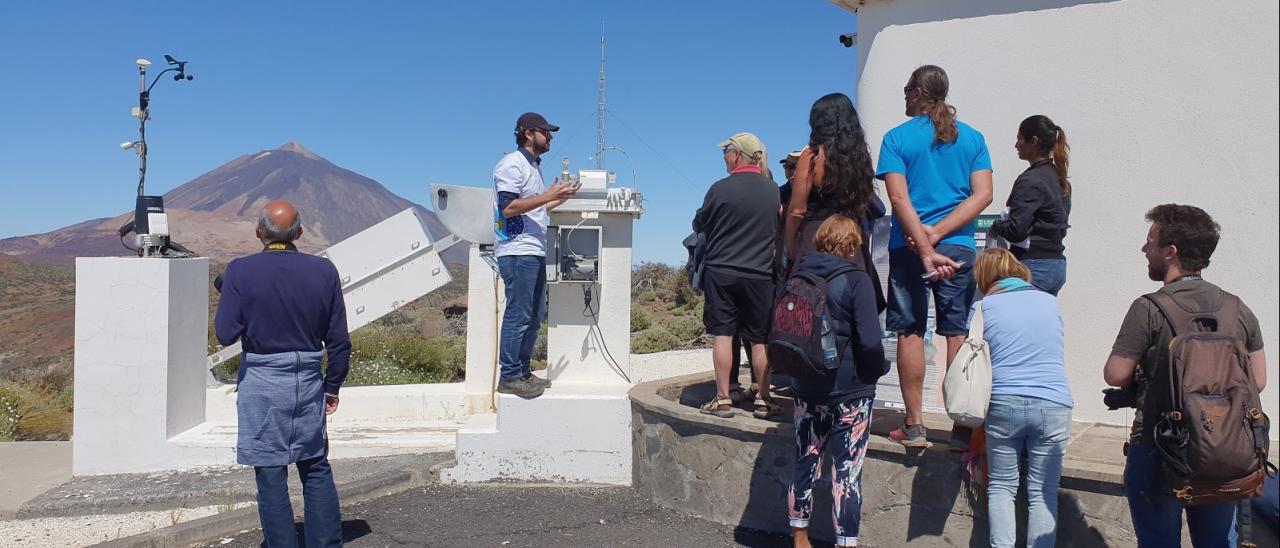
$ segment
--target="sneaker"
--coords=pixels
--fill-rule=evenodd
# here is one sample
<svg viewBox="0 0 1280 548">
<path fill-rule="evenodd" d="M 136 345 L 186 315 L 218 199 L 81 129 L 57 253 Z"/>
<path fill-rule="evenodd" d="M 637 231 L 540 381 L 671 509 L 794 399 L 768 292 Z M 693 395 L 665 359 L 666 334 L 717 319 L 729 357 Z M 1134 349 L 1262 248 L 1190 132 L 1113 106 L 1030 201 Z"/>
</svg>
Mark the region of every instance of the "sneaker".
<svg viewBox="0 0 1280 548">
<path fill-rule="evenodd" d="M 544 389 L 548 389 L 552 386 L 552 382 L 550 379 L 546 379 L 530 374 L 523 379 L 530 383 L 540 387 Z"/>
<path fill-rule="evenodd" d="M 889 438 L 909 448 L 915 448 L 922 449 L 931 447 L 932 444 L 927 440 L 927 430 L 922 424 L 916 425 L 909 425 L 904 423 L 902 426 L 894 430 L 889 433 Z"/>
<path fill-rule="evenodd" d="M 524 399 L 532 399 L 540 396 L 544 393 L 544 388 L 525 379 L 515 379 L 513 380 L 503 379 L 498 383 L 497 390 L 499 393 L 515 395 Z"/>
</svg>

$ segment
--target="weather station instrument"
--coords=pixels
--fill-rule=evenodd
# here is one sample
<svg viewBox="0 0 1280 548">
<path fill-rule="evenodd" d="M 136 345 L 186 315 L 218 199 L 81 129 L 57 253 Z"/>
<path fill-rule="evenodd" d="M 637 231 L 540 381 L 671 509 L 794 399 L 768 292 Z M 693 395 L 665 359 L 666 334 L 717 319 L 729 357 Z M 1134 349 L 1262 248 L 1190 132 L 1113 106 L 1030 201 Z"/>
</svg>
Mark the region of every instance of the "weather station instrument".
<svg viewBox="0 0 1280 548">
<path fill-rule="evenodd" d="M 121 150 L 134 150 L 139 159 L 139 177 L 133 219 L 116 231 L 125 247 L 137 253 L 139 257 L 187 257 L 195 255 L 179 244 L 171 240 L 167 216 L 164 211 L 163 197 L 145 195 L 148 146 L 146 140 L 146 123 L 149 118 L 150 92 L 165 74 L 174 72 L 173 81 L 191 81 L 194 77 L 186 73 L 186 61 L 180 61 L 167 54 L 163 56 L 170 67 L 158 74 L 148 87 L 147 80 L 147 69 L 152 63 L 143 57 L 136 61 L 139 72 L 139 106 L 132 108 L 132 116 L 139 119 L 139 138 L 135 141 L 126 141 L 120 144 Z M 125 243 L 125 236 L 134 233 L 134 248 Z"/>
</svg>

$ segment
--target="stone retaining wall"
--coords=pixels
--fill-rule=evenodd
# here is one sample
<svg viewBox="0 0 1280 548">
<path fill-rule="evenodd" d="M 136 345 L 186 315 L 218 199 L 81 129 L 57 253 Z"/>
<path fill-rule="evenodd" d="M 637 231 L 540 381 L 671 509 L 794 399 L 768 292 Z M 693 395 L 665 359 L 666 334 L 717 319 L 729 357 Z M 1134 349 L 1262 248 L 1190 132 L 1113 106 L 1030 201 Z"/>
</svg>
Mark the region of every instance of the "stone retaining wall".
<svg viewBox="0 0 1280 548">
<path fill-rule="evenodd" d="M 710 399 L 709 373 L 640 384 L 631 391 L 634 487 L 643 495 L 663 506 L 692 513 L 711 520 L 748 529 L 788 532 L 787 495 L 794 449 L 794 430 L 787 413 L 784 422 L 757 420 L 744 411 L 729 420 L 701 414 L 688 403 Z M 929 417 L 934 448 L 911 453 L 883 436 L 902 416 L 884 412 L 874 419 L 863 474 L 862 544 L 872 546 L 987 546 L 986 516 L 972 505 L 961 477 L 959 457 L 945 450 L 945 436 L 950 429 L 945 417 Z M 1124 429 L 1077 423 L 1065 463 L 1059 498 L 1059 546 L 1132 546 L 1136 544 L 1120 483 L 1123 464 L 1119 449 Z M 817 538 L 831 539 L 829 483 L 823 481 L 817 485 L 812 534 Z M 1025 504 L 1019 504 L 1020 522 L 1025 523 Z M 1275 540 L 1258 539 L 1261 546 L 1275 546 Z"/>
</svg>

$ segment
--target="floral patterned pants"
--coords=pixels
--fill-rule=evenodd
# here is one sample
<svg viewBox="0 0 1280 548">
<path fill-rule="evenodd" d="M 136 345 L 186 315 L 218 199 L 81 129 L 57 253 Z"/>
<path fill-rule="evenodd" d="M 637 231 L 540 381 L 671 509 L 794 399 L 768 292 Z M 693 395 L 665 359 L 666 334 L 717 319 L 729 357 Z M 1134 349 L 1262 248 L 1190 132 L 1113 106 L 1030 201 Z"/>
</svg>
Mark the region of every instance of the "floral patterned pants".
<svg viewBox="0 0 1280 548">
<path fill-rule="evenodd" d="M 822 473 L 820 465 L 825 455 L 828 464 L 832 489 L 834 526 L 837 546 L 856 546 L 860 523 L 861 497 L 861 473 L 869 435 L 873 398 L 867 397 L 847 401 L 832 405 L 817 405 L 796 398 L 794 418 L 797 446 L 792 482 L 788 494 L 790 525 L 796 528 L 807 528 L 812 514 L 812 487 Z"/>
</svg>

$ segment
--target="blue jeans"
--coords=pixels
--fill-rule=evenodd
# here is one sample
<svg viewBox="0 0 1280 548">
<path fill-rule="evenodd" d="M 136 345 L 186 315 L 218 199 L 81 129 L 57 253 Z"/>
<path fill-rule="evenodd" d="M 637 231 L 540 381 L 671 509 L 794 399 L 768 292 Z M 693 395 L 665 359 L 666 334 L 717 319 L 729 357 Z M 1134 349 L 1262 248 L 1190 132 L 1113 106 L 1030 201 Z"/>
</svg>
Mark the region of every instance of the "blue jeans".
<svg viewBox="0 0 1280 548">
<path fill-rule="evenodd" d="M 990 546 L 1002 548 L 1014 546 L 1016 534 L 1015 499 L 1019 483 L 1019 453 L 1025 450 L 1028 457 L 1027 480 L 1028 502 L 1027 548 L 1052 548 L 1055 544 L 1058 491 L 1064 453 L 1071 430 L 1072 407 L 1040 398 L 1012 395 L 992 395 L 986 419 L 987 455 L 989 472 L 988 501 Z"/>
<path fill-rule="evenodd" d="M 530 375 L 530 363 L 545 306 L 545 289 L 546 283 L 545 256 L 503 256 L 497 258 L 499 272 L 504 282 L 506 305 L 501 328 L 499 354 L 500 375 L 503 380 L 516 380 Z"/>
<path fill-rule="evenodd" d="M 1065 285 L 1067 270 L 1066 259 L 1029 259 L 1021 262 L 1031 271 L 1031 282 L 1035 287 L 1052 295 L 1057 296 L 1061 288 Z"/>
<path fill-rule="evenodd" d="M 1156 449 L 1150 442 L 1130 445 L 1124 473 L 1125 491 L 1139 548 L 1179 546 L 1181 541 L 1182 513 L 1185 508 L 1190 539 L 1194 548 L 1236 548 L 1238 537 L 1236 526 L 1236 501 L 1203 506 L 1185 507 L 1175 498 L 1162 477 L 1160 460 Z"/>
<path fill-rule="evenodd" d="M 341 547 L 343 543 L 338 495 L 326 455 L 316 458 L 296 463 L 303 489 L 305 545 L 309 548 Z M 258 507 L 264 538 L 264 545 L 268 548 L 294 548 L 298 546 L 293 511 L 289 497 L 287 480 L 288 466 L 271 466 L 267 467 L 255 467 Z"/>
</svg>

